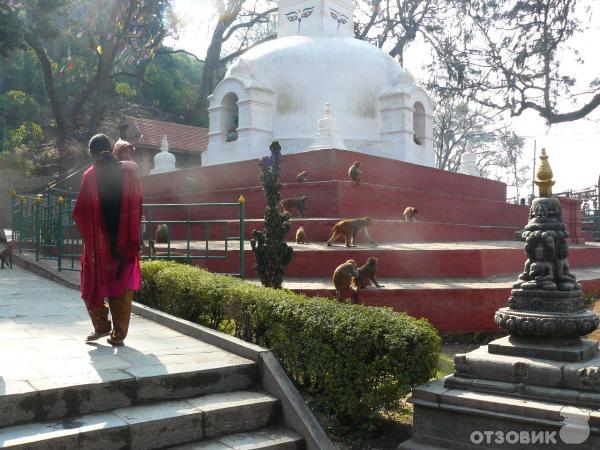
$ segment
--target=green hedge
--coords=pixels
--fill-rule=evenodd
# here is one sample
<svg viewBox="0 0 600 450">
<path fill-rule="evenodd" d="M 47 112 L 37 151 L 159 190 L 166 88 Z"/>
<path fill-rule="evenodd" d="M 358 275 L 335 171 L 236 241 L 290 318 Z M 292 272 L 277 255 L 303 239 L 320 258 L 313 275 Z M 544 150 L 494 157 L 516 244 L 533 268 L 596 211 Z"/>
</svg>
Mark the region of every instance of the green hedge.
<svg viewBox="0 0 600 450">
<path fill-rule="evenodd" d="M 342 304 L 326 298 L 311 298 L 285 290 L 277 290 L 259 287 L 232 277 L 216 275 L 195 267 L 166 261 L 150 261 L 142 264 L 143 285 L 139 297 L 141 303 L 202 325 L 228 332 L 245 340 L 271 349 L 278 358 L 295 384 L 304 392 L 310 395 L 318 409 L 343 424 L 368 428 L 375 424 L 380 411 L 397 409 L 400 400 L 408 394 L 412 386 L 429 381 L 436 373 L 436 364 L 440 348 L 440 339 L 435 329 L 426 321 L 384 308 Z"/>
</svg>

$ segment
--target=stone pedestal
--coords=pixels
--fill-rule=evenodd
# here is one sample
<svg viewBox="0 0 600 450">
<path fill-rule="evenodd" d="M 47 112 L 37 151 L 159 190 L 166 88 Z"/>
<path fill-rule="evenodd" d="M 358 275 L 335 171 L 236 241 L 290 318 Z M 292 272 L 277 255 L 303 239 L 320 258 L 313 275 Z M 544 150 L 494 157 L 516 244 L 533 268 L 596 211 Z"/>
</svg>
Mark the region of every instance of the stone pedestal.
<svg viewBox="0 0 600 450">
<path fill-rule="evenodd" d="M 540 188 L 540 197 L 533 200 L 525 233 L 527 258 L 524 269 L 513 287 L 507 306 L 495 312 L 495 324 L 510 334 L 472 352 L 454 356 L 455 370 L 453 375 L 417 388 L 413 392 L 414 416 L 413 439 L 400 445 L 400 449 L 488 449 L 572 448 L 600 449 L 600 358 L 598 342 L 581 338 L 599 327 L 599 316 L 584 308 L 580 284 L 569 268 L 567 237 L 559 200 L 551 195 L 552 173 L 543 150 L 536 183 Z"/>
</svg>

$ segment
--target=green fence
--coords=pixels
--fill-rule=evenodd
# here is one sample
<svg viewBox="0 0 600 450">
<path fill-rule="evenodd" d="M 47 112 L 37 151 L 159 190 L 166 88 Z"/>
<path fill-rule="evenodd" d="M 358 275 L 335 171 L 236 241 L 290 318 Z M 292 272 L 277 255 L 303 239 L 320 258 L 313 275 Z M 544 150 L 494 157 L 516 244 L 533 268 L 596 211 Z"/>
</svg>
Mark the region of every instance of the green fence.
<svg viewBox="0 0 600 450">
<path fill-rule="evenodd" d="M 245 269 L 244 240 L 245 201 L 242 195 L 237 202 L 203 203 L 143 204 L 143 218 L 140 230 L 142 245 L 140 257 L 151 259 L 171 259 L 180 260 L 190 263 L 194 260 L 227 259 L 232 252 L 239 253 L 239 270 L 232 274 L 244 278 Z M 77 193 L 51 188 L 44 195 L 32 196 L 18 196 L 13 190 L 12 205 L 13 240 L 18 242 L 19 254 L 26 250 L 34 251 L 36 260 L 56 260 L 58 270 L 80 270 L 80 261 L 83 243 L 73 219 L 73 212 Z M 238 218 L 233 221 L 237 226 L 237 233 L 231 234 L 232 221 L 225 219 L 194 219 L 196 210 L 209 208 L 236 208 Z M 165 247 L 157 248 L 153 238 L 155 226 L 166 224 L 168 237 Z M 230 245 L 236 243 L 237 247 Z"/>
<path fill-rule="evenodd" d="M 589 210 L 582 214 L 583 227 L 583 231 L 591 233 L 594 241 L 600 241 L 600 210 Z"/>
</svg>

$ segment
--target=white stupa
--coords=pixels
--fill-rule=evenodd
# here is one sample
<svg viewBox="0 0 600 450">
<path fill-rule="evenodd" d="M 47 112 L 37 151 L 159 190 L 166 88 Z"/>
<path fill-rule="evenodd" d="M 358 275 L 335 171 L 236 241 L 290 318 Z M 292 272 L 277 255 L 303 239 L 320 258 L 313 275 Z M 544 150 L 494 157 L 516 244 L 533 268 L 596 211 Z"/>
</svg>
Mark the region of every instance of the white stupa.
<svg viewBox="0 0 600 450">
<path fill-rule="evenodd" d="M 461 163 L 458 172 L 464 174 L 474 176 L 481 176 L 476 162 L 476 154 L 472 150 L 470 143 L 468 143 L 465 152 L 461 156 Z"/>
<path fill-rule="evenodd" d="M 333 117 L 330 104 L 326 103 L 323 117 L 318 122 L 318 132 L 311 146 L 311 149 L 326 149 L 328 148 L 347 149 L 337 129 L 336 121 Z"/>
<path fill-rule="evenodd" d="M 224 78 L 209 98 L 209 142 L 207 151 L 203 155 L 203 166 L 259 158 L 267 153 L 271 141 L 279 140 L 284 154 L 295 153 L 312 150 L 325 103 L 329 103 L 334 114 L 339 139 L 349 150 L 431 166 L 435 163 L 433 141 L 431 100 L 423 89 L 416 86 L 413 76 L 385 52 L 368 43 L 353 38 L 353 0 L 279 0 L 278 38 L 252 48 L 231 65 Z"/>
<path fill-rule="evenodd" d="M 167 138 L 164 134 L 161 143 L 160 152 L 154 156 L 154 168 L 149 172 L 152 174 L 167 172 L 171 171 L 176 170 L 176 158 L 173 154 L 169 152 L 169 147 Z"/>
</svg>

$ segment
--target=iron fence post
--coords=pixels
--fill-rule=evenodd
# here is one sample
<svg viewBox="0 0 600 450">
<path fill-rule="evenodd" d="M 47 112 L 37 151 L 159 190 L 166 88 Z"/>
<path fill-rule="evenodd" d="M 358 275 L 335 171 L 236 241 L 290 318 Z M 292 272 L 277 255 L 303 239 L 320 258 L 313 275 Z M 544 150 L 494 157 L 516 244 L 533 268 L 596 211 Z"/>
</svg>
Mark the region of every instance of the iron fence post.
<svg viewBox="0 0 600 450">
<path fill-rule="evenodd" d="M 39 196 L 35 198 L 34 207 L 34 224 L 33 228 L 35 239 L 35 260 L 37 261 L 39 260 L 40 240 L 41 231 L 40 226 L 40 220 L 39 215 L 41 202 L 41 198 Z"/>
<path fill-rule="evenodd" d="M 62 257 L 64 241 L 63 230 L 62 218 L 63 212 L 64 198 L 61 196 L 59 196 L 58 201 L 57 225 L 56 223 L 57 231 L 57 265 L 58 271 L 61 271 L 62 265 Z"/>
<path fill-rule="evenodd" d="M 239 233 L 240 243 L 240 278 L 243 279 L 245 278 L 245 248 L 244 250 L 245 245 L 244 236 L 245 232 L 244 228 L 245 212 L 245 204 L 246 200 L 242 194 L 239 199 L 240 209 Z"/>
</svg>

